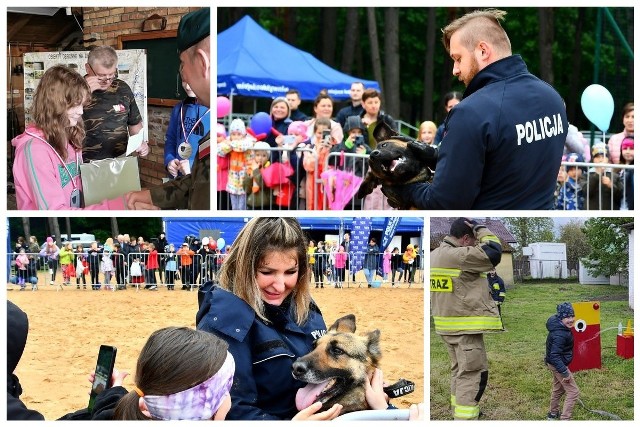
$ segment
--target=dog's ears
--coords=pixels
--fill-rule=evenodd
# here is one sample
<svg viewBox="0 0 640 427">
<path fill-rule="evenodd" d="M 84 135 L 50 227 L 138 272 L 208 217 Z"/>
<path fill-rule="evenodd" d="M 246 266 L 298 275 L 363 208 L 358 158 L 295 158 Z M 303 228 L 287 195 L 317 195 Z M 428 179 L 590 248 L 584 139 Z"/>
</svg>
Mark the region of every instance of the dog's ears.
<svg viewBox="0 0 640 427">
<path fill-rule="evenodd" d="M 380 120 L 374 128 L 373 132 L 373 136 L 376 141 L 379 142 L 390 139 L 395 136 L 399 135 L 399 133 L 388 125 L 384 120 Z"/>
<path fill-rule="evenodd" d="M 355 317 L 352 313 L 336 320 L 332 326 L 330 327 L 328 331 L 343 332 L 350 333 L 354 333 L 356 329 Z"/>
<path fill-rule="evenodd" d="M 374 366 L 377 366 L 380 358 L 382 357 L 380 346 L 380 331 L 377 329 L 371 332 L 366 335 L 367 345 L 368 351 L 371 356 L 372 360 Z"/>
</svg>

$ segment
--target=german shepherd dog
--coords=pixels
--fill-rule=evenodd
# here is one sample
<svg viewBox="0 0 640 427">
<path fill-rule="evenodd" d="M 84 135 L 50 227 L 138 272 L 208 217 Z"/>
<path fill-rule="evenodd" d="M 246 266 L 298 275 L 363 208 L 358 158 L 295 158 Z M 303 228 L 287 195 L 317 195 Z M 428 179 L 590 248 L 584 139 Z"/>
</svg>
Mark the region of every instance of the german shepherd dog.
<svg viewBox="0 0 640 427">
<path fill-rule="evenodd" d="M 437 161 L 437 149 L 406 136 L 399 134 L 382 121 L 376 125 L 373 133 L 374 139 L 378 142 L 377 147 L 369 155 L 369 169 L 357 193 L 358 198 L 363 198 L 372 192 L 377 185 L 392 186 L 428 181 L 431 177 Z M 408 206 L 399 198 L 390 192 L 386 194 L 390 205 L 399 209 L 408 209 L 413 206 Z"/>
<path fill-rule="evenodd" d="M 296 405 L 299 411 L 318 401 L 322 402 L 324 411 L 337 403 L 343 405 L 341 414 L 356 411 L 369 409 L 365 397 L 365 384 L 378 366 L 382 354 L 379 345 L 380 333 L 377 329 L 362 336 L 355 335 L 356 326 L 355 316 L 351 314 L 338 319 L 329 329 L 326 334 L 315 341 L 313 350 L 308 354 L 297 359 L 292 366 L 292 373 L 295 379 L 309 383 L 306 387 L 299 390 L 296 396 Z"/>
</svg>

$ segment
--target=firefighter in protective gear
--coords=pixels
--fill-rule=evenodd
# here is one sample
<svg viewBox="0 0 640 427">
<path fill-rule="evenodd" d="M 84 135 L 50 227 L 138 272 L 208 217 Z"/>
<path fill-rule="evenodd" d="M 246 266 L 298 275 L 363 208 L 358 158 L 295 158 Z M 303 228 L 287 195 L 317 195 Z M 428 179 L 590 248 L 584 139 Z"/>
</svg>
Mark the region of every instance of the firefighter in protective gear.
<svg viewBox="0 0 640 427">
<path fill-rule="evenodd" d="M 501 317 L 501 307 L 505 299 L 506 293 L 505 285 L 503 280 L 497 273 L 495 269 L 489 271 L 487 278 L 490 291 L 492 297 L 498 308 Z"/>
<path fill-rule="evenodd" d="M 502 249 L 499 239 L 487 228 L 473 220 L 465 218 L 458 218 L 452 223 L 450 232 L 438 248 L 431 252 L 431 273 L 430 277 L 431 307 L 436 333 L 441 336 L 447 348 L 451 362 L 451 403 L 454 419 L 465 420 L 478 419 L 480 412 L 478 405 L 486 387 L 488 378 L 488 363 L 483 338 L 484 332 L 499 331 L 503 329 L 498 310 L 487 287 L 486 272 L 492 269 L 500 262 Z"/>
</svg>

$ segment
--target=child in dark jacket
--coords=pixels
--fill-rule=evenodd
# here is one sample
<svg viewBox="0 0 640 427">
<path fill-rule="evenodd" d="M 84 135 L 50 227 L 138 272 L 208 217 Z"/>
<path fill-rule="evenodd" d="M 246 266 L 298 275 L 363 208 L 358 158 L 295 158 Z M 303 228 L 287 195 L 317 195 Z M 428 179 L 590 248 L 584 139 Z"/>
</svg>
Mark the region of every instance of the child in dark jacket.
<svg viewBox="0 0 640 427">
<path fill-rule="evenodd" d="M 572 305 L 566 301 L 557 306 L 557 312 L 548 319 L 546 325 L 548 332 L 546 343 L 546 352 L 545 361 L 553 376 L 550 407 L 547 418 L 566 420 L 571 419 L 573 409 L 579 397 L 579 390 L 574 378 L 568 367 L 573 357 L 573 346 L 574 342 L 571 330 L 576 319 Z M 558 412 L 561 396 L 566 393 L 562 414 Z"/>
</svg>

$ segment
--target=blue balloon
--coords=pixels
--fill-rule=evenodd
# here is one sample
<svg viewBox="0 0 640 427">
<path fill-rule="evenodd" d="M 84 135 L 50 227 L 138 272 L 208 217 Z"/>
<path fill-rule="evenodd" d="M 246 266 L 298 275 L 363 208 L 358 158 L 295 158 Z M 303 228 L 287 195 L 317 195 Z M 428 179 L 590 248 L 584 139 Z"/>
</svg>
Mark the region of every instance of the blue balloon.
<svg viewBox="0 0 640 427">
<path fill-rule="evenodd" d="M 37 284 L 38 282 L 38 278 L 35 276 L 31 276 L 30 279 L 30 283 L 33 284 Z"/>
<path fill-rule="evenodd" d="M 269 114 L 262 112 L 258 112 L 251 118 L 250 123 L 250 127 L 252 131 L 256 134 L 269 133 L 272 127 L 272 120 Z"/>
<path fill-rule="evenodd" d="M 222 250 L 225 246 L 226 241 L 222 238 L 218 238 L 216 242 L 217 243 L 217 247 Z"/>
<path fill-rule="evenodd" d="M 600 130 L 605 134 L 609 128 L 614 109 L 614 101 L 610 92 L 603 86 L 596 84 L 592 84 L 585 89 L 581 98 L 581 103 L 582 109 L 586 117 Z"/>
</svg>

